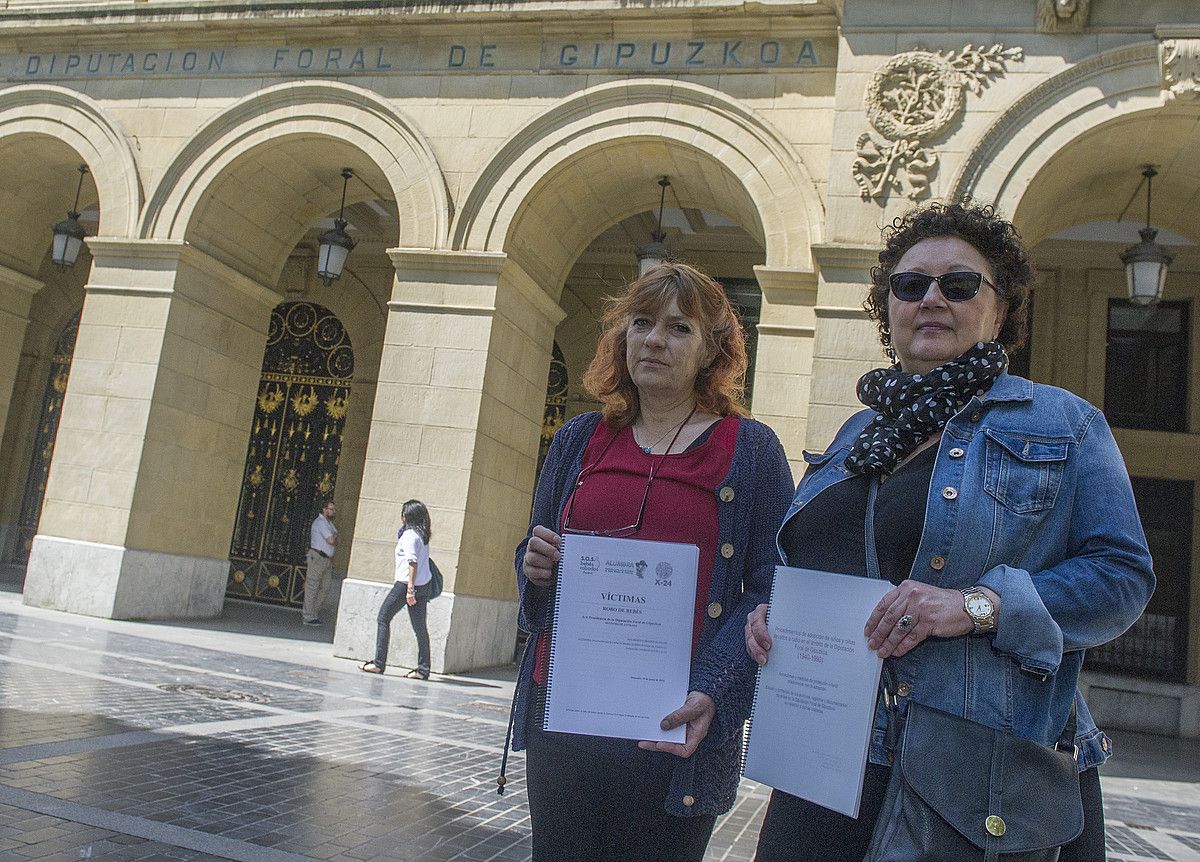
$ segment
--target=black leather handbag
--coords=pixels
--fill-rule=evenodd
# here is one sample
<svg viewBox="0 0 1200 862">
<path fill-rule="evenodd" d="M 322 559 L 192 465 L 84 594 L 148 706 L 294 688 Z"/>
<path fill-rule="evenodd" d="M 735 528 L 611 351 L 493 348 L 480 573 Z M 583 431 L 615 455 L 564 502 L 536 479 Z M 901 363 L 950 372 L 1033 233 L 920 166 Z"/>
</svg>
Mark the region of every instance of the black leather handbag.
<svg viewBox="0 0 1200 862">
<path fill-rule="evenodd" d="M 1061 847 L 1082 834 L 1083 813 L 1073 747 L 1076 722 L 1074 706 L 1059 745 L 1049 747 L 910 701 L 904 717 L 899 720 L 892 700 L 889 709 L 889 739 L 894 741 L 892 772 L 865 862 L 1057 862 Z"/>
<path fill-rule="evenodd" d="M 435 599 L 441 595 L 444 587 L 444 577 L 432 559 L 428 560 L 431 573 L 429 600 Z"/>
</svg>

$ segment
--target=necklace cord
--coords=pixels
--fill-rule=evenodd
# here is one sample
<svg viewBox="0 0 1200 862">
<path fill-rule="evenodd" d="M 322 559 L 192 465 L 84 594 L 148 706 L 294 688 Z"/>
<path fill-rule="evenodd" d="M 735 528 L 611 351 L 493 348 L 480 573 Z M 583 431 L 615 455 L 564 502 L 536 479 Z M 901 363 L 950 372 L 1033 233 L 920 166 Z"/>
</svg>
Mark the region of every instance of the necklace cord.
<svg viewBox="0 0 1200 862">
<path fill-rule="evenodd" d="M 692 409 L 680 423 L 667 429 L 661 436 L 648 446 L 642 446 L 637 440 L 635 430 L 631 426 L 631 433 L 634 433 L 634 442 L 647 455 L 652 454 L 654 448 L 664 440 L 672 431 L 676 432 L 675 437 L 672 442 L 668 447 L 667 452 L 669 452 L 683 427 L 685 427 L 696 412 L 698 406 L 694 405 Z"/>
</svg>

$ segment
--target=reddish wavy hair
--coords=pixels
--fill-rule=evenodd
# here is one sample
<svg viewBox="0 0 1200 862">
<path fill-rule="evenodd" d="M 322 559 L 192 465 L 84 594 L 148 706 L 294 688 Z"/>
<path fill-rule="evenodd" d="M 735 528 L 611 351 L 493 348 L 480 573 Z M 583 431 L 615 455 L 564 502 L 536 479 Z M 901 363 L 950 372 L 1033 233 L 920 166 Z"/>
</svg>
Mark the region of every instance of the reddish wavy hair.
<svg viewBox="0 0 1200 862">
<path fill-rule="evenodd" d="M 654 267 L 631 283 L 623 294 L 608 298 L 596 353 L 583 378 L 583 384 L 587 391 L 603 403 L 603 419 L 610 427 L 619 428 L 634 422 L 640 409 L 638 391 L 630 375 L 626 360 L 627 330 L 633 315 L 643 313 L 655 314 L 675 299 L 681 312 L 697 321 L 709 361 L 701 367 L 694 384 L 695 399 L 699 409 L 719 415 L 748 415 L 743 399 L 747 361 L 744 331 L 737 313 L 720 284 L 694 267 L 679 262 L 667 262 Z"/>
</svg>

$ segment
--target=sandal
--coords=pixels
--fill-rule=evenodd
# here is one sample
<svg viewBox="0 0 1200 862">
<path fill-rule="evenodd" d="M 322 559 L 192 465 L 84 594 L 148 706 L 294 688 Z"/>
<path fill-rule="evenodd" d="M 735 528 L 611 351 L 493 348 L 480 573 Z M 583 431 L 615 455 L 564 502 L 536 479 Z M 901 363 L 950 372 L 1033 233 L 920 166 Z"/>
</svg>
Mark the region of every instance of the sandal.
<svg viewBox="0 0 1200 862">
<path fill-rule="evenodd" d="M 384 669 L 375 664 L 374 661 L 368 661 L 360 665 L 360 670 L 364 672 L 375 674 L 384 674 Z"/>
<path fill-rule="evenodd" d="M 416 669 L 412 669 L 403 675 L 403 678 L 410 679 L 418 679 L 427 681 L 429 678 L 429 674 L 423 673 Z"/>
</svg>

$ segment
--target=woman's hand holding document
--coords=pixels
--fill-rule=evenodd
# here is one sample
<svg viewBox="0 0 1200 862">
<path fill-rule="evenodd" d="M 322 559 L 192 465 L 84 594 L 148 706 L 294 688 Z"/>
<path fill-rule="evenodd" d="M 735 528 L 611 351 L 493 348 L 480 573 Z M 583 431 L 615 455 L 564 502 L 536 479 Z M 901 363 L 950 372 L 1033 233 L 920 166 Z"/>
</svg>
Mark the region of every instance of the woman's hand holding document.
<svg viewBox="0 0 1200 862">
<path fill-rule="evenodd" d="M 694 545 L 578 535 L 563 536 L 561 568 L 558 575 L 545 730 L 679 744 L 685 743 L 686 728 L 681 725 L 665 732 L 659 722 L 686 702 L 690 674 L 698 548 Z"/>
<path fill-rule="evenodd" d="M 862 623 L 892 586 L 888 581 L 778 566 L 771 595 L 769 654 L 762 648 L 764 632 L 747 632 L 749 654 L 760 663 L 744 769 L 745 776 L 848 815 L 857 817 L 882 661 L 868 646 Z"/>
</svg>

